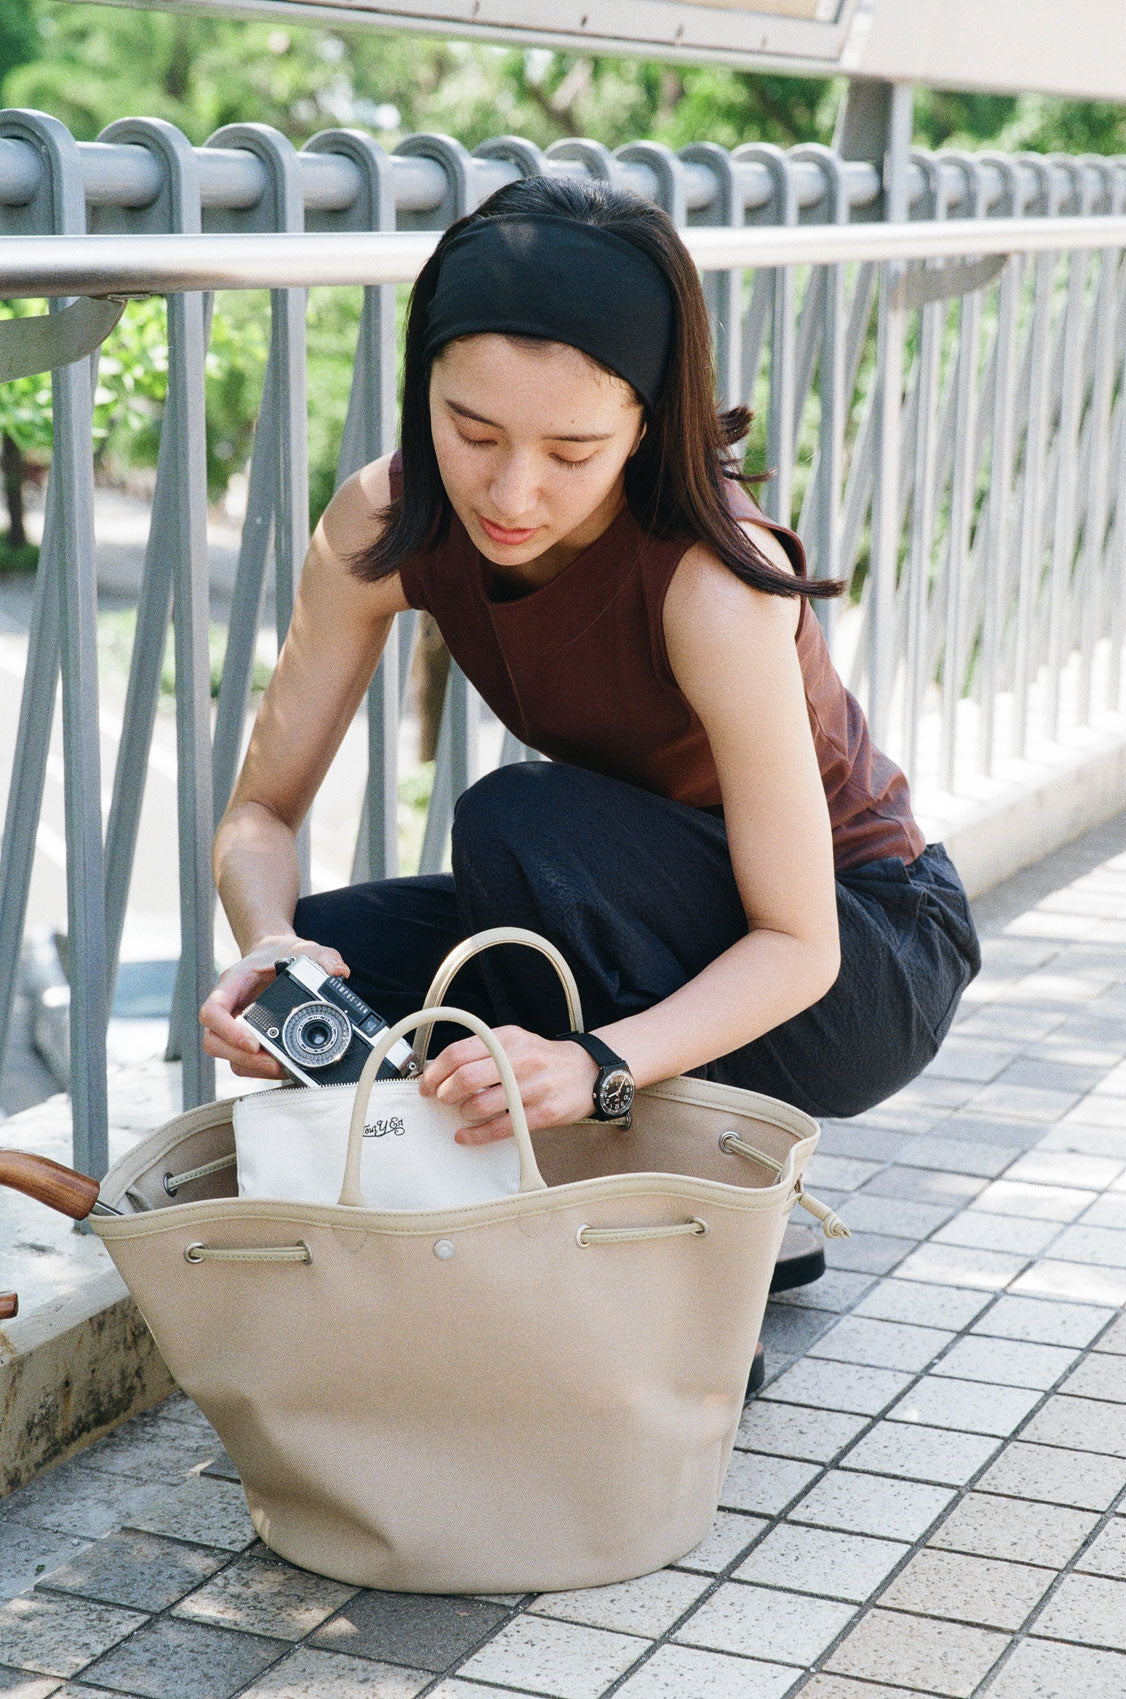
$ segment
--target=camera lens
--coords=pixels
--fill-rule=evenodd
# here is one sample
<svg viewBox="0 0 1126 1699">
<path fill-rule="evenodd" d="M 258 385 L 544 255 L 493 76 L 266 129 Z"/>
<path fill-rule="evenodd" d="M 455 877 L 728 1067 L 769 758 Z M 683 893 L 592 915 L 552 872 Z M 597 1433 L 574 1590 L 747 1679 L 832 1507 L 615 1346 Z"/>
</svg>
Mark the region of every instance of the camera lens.
<svg viewBox="0 0 1126 1699">
<path fill-rule="evenodd" d="M 348 1049 L 352 1035 L 351 1026 L 346 1016 L 329 1003 L 321 1001 L 311 1001 L 291 1010 L 282 1027 L 281 1044 L 293 1061 L 306 1068 L 323 1068 L 340 1059 Z"/>
</svg>

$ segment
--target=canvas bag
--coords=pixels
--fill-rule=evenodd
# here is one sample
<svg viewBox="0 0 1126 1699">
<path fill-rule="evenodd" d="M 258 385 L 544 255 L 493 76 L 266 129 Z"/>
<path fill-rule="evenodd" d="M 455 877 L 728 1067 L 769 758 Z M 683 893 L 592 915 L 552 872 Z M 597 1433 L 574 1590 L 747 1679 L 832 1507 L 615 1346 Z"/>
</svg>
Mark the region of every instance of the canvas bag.
<svg viewBox="0 0 1126 1699">
<path fill-rule="evenodd" d="M 213 1423 L 240 1473 L 255 1529 L 269 1547 L 296 1564 L 358 1586 L 424 1592 L 522 1592 L 596 1586 L 652 1571 L 688 1553 L 709 1531 L 732 1448 L 775 1258 L 788 1215 L 798 1200 L 829 1217 L 802 1192 L 801 1174 L 818 1138 L 816 1124 L 800 1111 L 762 1095 L 686 1077 L 639 1091 L 631 1130 L 591 1122 L 529 1134 L 507 1056 L 476 1017 L 440 1006 L 385 1031 L 357 1090 L 340 1201 L 329 1205 L 237 1197 L 231 1103 L 213 1103 L 178 1116 L 115 1163 L 100 1193 L 122 1216 L 90 1218 L 144 1314 L 172 1373 Z M 363 1127 L 379 1055 L 399 1036 L 432 1019 L 460 1021 L 488 1045 L 505 1085 L 520 1163 L 520 1192 L 479 1204 L 411 1213 L 366 1208 L 361 1187 Z"/>
</svg>

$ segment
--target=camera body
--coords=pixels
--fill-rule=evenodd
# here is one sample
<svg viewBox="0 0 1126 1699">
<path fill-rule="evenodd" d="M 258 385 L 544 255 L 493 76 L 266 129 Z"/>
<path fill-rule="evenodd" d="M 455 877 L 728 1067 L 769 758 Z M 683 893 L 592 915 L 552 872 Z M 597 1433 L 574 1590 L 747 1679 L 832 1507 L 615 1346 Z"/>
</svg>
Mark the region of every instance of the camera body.
<svg viewBox="0 0 1126 1699">
<path fill-rule="evenodd" d="M 276 977 L 243 1012 L 239 1019 L 296 1082 L 308 1086 L 356 1084 L 386 1022 L 355 994 L 341 978 L 326 973 L 309 957 L 299 955 L 276 962 Z M 412 1077 L 421 1071 L 417 1056 L 404 1039 L 394 1044 L 376 1076 L 385 1079 Z"/>
</svg>

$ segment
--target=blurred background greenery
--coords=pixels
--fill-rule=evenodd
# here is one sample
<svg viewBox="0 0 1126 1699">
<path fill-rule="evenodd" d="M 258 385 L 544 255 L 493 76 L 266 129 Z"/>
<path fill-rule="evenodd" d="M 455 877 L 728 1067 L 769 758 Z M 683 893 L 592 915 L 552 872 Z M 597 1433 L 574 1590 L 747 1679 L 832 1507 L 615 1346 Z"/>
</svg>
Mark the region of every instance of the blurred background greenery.
<svg viewBox="0 0 1126 1699">
<path fill-rule="evenodd" d="M 564 136 L 587 135 L 612 147 L 644 136 L 676 147 L 705 138 L 730 147 L 746 141 L 830 141 L 843 89 L 841 81 L 453 42 L 318 23 L 304 25 L 37 0 L 0 0 L 0 94 L 2 105 L 35 108 L 59 117 L 79 140 L 91 140 L 114 118 L 150 114 L 172 121 L 197 145 L 230 121 L 258 121 L 274 125 L 298 145 L 326 126 L 360 125 L 391 149 L 412 130 L 444 130 L 470 147 L 489 136 L 513 132 L 545 145 Z M 1126 151 L 1126 108 L 1036 96 L 963 95 L 923 88 L 914 102 L 919 145 L 1110 153 Z M 96 423 L 97 472 L 102 481 L 129 482 L 156 463 L 166 360 L 163 302 L 132 303 L 102 352 Z M 215 315 L 207 378 L 210 493 L 218 501 L 244 471 L 251 444 L 268 338 L 267 300 L 256 294 L 228 294 Z M 332 492 L 359 307 L 359 291 L 312 291 L 309 308 L 311 521 L 315 522 Z M 35 553 L 23 535 L 22 500 L 29 483 L 41 479 L 50 450 L 49 378 L 0 386 L 0 471 L 7 497 L 9 532 L 0 567 L 33 566 Z M 41 309 L 1 303 L 0 314 Z"/>
</svg>

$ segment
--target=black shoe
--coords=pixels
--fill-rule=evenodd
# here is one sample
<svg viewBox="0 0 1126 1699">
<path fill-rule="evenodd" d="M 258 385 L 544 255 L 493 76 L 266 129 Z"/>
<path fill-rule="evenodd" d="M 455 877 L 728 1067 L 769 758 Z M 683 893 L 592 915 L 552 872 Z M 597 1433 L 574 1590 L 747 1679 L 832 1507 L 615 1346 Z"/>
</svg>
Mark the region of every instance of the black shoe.
<svg viewBox="0 0 1126 1699">
<path fill-rule="evenodd" d="M 770 1284 L 770 1292 L 775 1293 L 793 1289 L 813 1282 L 824 1274 L 826 1266 L 822 1237 L 811 1229 L 798 1225 L 787 1225 Z"/>
<path fill-rule="evenodd" d="M 755 1396 L 763 1387 L 765 1376 L 765 1360 L 764 1347 L 761 1340 L 756 1346 L 748 1381 L 745 1402 Z"/>
</svg>

